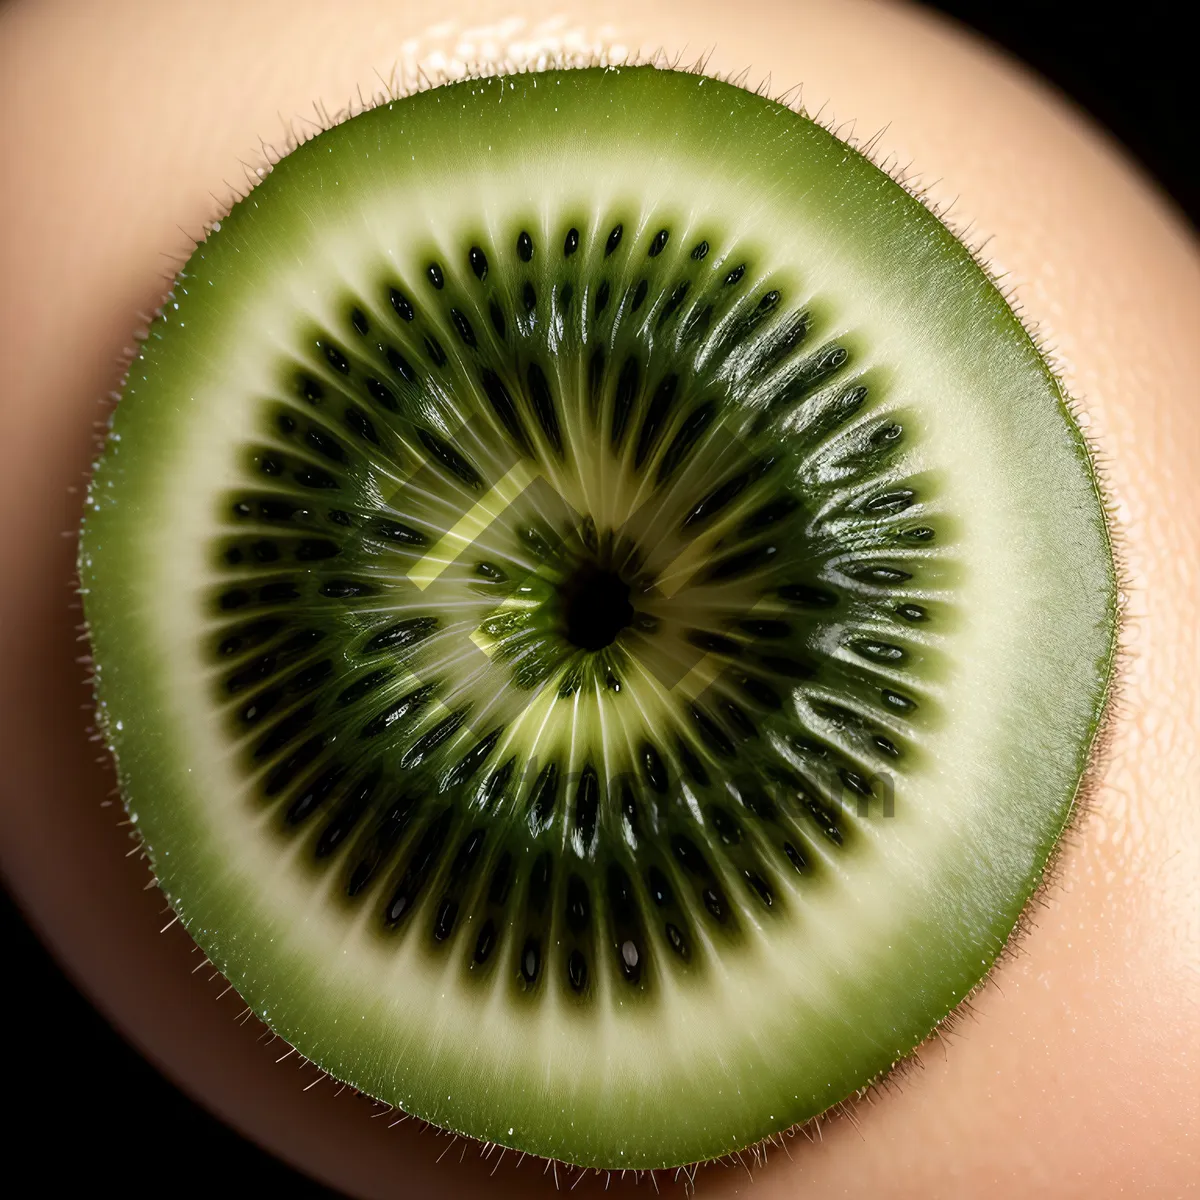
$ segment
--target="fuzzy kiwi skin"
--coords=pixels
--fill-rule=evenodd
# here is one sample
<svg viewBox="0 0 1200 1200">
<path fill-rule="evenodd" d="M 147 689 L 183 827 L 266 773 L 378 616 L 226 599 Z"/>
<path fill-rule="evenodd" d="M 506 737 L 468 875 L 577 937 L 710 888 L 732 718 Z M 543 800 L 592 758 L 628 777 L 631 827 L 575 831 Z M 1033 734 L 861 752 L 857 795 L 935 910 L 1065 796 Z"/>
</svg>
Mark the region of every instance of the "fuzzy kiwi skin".
<svg viewBox="0 0 1200 1200">
<path fill-rule="evenodd" d="M 103 508 L 104 502 L 104 496 L 103 491 L 99 493 L 93 493 L 97 496 L 96 505 L 97 509 Z M 114 742 L 118 743 L 117 748 L 118 752 L 122 750 L 120 743 L 123 740 L 114 734 Z M 93 564 L 85 559 L 85 568 L 90 570 Z M 104 695 L 104 691 L 105 683 L 102 676 L 101 681 L 101 694 Z M 442 1113 L 434 1113 L 433 1115 L 435 1119 L 442 1119 Z M 584 1156 L 569 1154 L 567 1156 L 573 1157 L 579 1159 L 580 1159 Z M 185 909 L 186 907 L 182 902 L 177 900 L 177 903 L 180 907 Z M 1052 841 L 1053 836 L 1057 833 L 1057 830 L 1053 830 L 1050 836 Z M 454 1120 L 447 1120 L 443 1123 L 450 1124 L 454 1124 Z M 85 553 L 89 544 L 85 536 Z M 160 873 L 169 874 L 169 871 L 163 872 L 160 869 Z M 114 727 L 110 723 L 110 733 Z M 170 887 L 169 880 L 167 880 L 168 891 Z M 184 916 L 185 922 L 187 919 L 186 910 Z M 97 543 L 93 540 L 91 544 L 93 546 Z M 104 622 L 97 622 L 97 626 L 98 626 Z M 268 1007 L 265 1002 L 263 1005 L 264 1008 Z M 128 724 L 123 719 L 122 724 Z M 153 838 L 151 838 L 151 845 L 153 845 Z M 242 990 L 246 991 L 247 990 L 244 986 Z M 1086 745 L 1084 751 L 1086 754 Z M 101 654 L 101 658 L 103 658 L 103 654 Z M 103 475 L 101 477 L 103 481 Z M 99 535 L 93 535 L 94 537 Z M 716 1152 L 715 1150 L 711 1152 Z"/>
</svg>

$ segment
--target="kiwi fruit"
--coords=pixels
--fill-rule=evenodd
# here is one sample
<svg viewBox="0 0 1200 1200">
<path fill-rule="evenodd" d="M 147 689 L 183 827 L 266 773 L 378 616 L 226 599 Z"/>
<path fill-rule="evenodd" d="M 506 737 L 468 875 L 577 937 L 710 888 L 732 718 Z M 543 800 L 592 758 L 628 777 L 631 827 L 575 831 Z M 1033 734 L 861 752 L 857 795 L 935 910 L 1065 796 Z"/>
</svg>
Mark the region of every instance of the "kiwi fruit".
<svg viewBox="0 0 1200 1200">
<path fill-rule="evenodd" d="M 888 1073 L 978 985 L 1006 944 L 1073 810 L 1108 696 L 1118 615 L 1110 537 L 1089 450 L 1041 350 L 968 248 L 896 180 L 802 113 L 704 74 L 631 66 L 477 77 L 383 103 L 317 135 L 284 158 L 196 247 L 133 362 L 90 488 L 79 556 L 100 715 L 129 812 L 163 890 L 188 931 L 267 1025 L 332 1076 L 439 1126 L 581 1166 L 651 1168 L 720 1157 L 822 1112 Z"/>
</svg>

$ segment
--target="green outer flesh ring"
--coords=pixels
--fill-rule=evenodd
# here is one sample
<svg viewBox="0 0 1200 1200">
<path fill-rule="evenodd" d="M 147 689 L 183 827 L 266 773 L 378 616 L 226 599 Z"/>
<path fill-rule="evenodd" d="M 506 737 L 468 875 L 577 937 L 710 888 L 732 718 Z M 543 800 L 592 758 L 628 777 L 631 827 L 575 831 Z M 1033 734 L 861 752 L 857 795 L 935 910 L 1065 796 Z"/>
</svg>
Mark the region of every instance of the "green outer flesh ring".
<svg viewBox="0 0 1200 1200">
<path fill-rule="evenodd" d="M 659 1167 L 716 1157 L 819 1113 L 861 1088 L 913 1049 L 982 978 L 1012 931 L 1070 814 L 1106 700 L 1115 644 L 1115 581 L 1107 529 L 1089 453 L 1054 377 L 1003 297 L 949 230 L 866 159 L 792 111 L 701 76 L 634 68 L 493 78 L 436 90 L 380 107 L 298 148 L 198 248 L 134 363 L 91 489 L 79 560 L 97 671 L 98 703 L 130 814 L 144 836 L 158 880 L 187 929 L 260 1017 L 330 1074 L 440 1126 L 531 1152 L 594 1167 Z M 945 720 L 925 740 L 925 765 L 903 781 L 894 822 L 869 822 L 865 871 L 846 870 L 799 906 L 797 944 L 707 990 L 703 1007 L 672 997 L 669 1027 L 638 1011 L 608 1017 L 604 1062 L 589 1060 L 580 1026 L 529 1016 L 507 1044 L 442 982 L 396 974 L 397 964 L 322 915 L 319 889 L 301 887 L 276 860 L 256 861 L 253 836 L 233 846 L 219 816 L 242 786 L 202 687 L 192 647 L 204 538 L 185 536 L 223 482 L 203 473 L 207 449 L 237 435 L 239 395 L 221 371 L 242 369 L 236 339 L 255 303 L 296 277 L 296 264 L 342 263 L 353 288 L 355 243 L 379 241 L 371 220 L 353 215 L 388 196 L 401 249 L 406 228 L 445 227 L 452 247 L 494 194 L 539 212 L 602 211 L 588 199 L 602 189 L 703 219 L 728 220 L 784 268 L 794 261 L 808 288 L 843 305 L 845 324 L 892 373 L 895 393 L 922 414 L 928 465 L 944 473 L 966 568 L 949 678 L 937 685 Z M 774 991 L 763 987 L 758 969 L 783 972 Z"/>
</svg>

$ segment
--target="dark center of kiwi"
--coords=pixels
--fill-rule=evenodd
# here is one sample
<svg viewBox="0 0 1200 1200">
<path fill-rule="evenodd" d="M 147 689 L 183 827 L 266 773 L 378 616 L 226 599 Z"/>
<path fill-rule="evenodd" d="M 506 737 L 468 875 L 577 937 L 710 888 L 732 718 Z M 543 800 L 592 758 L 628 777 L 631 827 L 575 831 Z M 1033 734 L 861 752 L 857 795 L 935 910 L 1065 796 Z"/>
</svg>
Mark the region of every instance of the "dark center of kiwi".
<svg viewBox="0 0 1200 1200">
<path fill-rule="evenodd" d="M 245 482 L 223 503 L 214 600 L 216 685 L 281 839 L 304 838 L 312 871 L 338 880 L 345 904 L 371 906 L 379 937 L 421 937 L 432 951 L 455 954 L 471 977 L 493 978 L 498 961 L 517 992 L 539 995 L 547 978 L 576 998 L 594 998 L 601 970 L 630 994 L 651 994 L 662 971 L 699 971 L 706 956 L 735 953 L 744 923 L 787 918 L 777 876 L 813 877 L 854 843 L 858 821 L 888 809 L 911 745 L 907 732 L 934 709 L 923 683 L 938 664 L 911 632 L 939 615 L 924 595 L 950 578 L 930 481 L 909 466 L 905 419 L 872 369 L 857 362 L 816 296 L 795 294 L 762 254 L 709 230 L 615 213 L 599 225 L 580 216 L 518 224 L 495 245 L 481 235 L 380 270 L 368 293 L 338 301 L 338 320 L 303 319 L 241 466 Z"/>
<path fill-rule="evenodd" d="M 612 644 L 623 629 L 629 626 L 634 616 L 634 609 L 630 599 L 630 588 L 618 571 L 595 562 L 585 562 L 575 569 L 562 585 L 560 593 L 563 610 L 564 635 L 572 645 L 585 650 L 600 650 Z"/>
</svg>

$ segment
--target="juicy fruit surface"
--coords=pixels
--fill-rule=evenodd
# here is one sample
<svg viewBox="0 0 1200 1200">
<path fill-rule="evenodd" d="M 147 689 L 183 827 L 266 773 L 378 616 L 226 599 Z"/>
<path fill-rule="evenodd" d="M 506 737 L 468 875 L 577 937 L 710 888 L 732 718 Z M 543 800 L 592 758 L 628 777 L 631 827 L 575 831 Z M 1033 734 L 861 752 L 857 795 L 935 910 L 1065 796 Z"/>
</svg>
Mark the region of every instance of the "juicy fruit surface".
<svg viewBox="0 0 1200 1200">
<path fill-rule="evenodd" d="M 580 1163 L 654 1166 L 720 1154 L 826 1108 L 910 1050 L 980 977 L 1008 934 L 1067 815 L 1104 697 L 1112 639 L 1111 563 L 1087 457 L 1046 368 L 998 294 L 946 231 L 886 177 L 801 117 L 709 79 L 628 69 L 477 81 L 380 107 L 290 156 L 195 255 L 133 370 L 93 492 L 81 556 L 103 703 L 128 802 L 166 890 L 193 934 L 270 1025 L 334 1074 L 442 1125 Z"/>
</svg>

